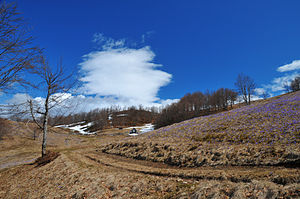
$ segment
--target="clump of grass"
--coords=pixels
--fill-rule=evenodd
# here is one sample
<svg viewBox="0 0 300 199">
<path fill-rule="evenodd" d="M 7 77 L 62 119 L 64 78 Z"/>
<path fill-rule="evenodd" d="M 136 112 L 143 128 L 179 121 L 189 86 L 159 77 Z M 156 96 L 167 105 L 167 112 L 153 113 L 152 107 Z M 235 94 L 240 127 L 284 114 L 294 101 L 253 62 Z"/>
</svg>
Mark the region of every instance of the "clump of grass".
<svg viewBox="0 0 300 199">
<path fill-rule="evenodd" d="M 197 136 L 192 136 L 192 140 L 203 142 L 207 142 L 214 141 L 220 142 L 224 141 L 225 136 L 226 138 L 226 133 L 210 133 L 208 134 L 207 134 L 203 136 L 195 135 Z"/>
</svg>

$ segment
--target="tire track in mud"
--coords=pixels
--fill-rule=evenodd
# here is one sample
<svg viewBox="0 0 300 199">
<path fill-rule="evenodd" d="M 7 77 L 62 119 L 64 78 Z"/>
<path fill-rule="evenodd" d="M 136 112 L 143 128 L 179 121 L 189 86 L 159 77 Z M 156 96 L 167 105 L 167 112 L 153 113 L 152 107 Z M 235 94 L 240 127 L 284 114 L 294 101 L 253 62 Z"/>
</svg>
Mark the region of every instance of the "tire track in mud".
<svg viewBox="0 0 300 199">
<path fill-rule="evenodd" d="M 119 156 L 102 153 L 96 154 L 97 153 L 92 153 L 88 155 L 83 156 L 97 163 L 108 167 L 112 167 L 118 169 L 130 172 L 140 173 L 140 174 L 156 176 L 162 177 L 166 177 L 186 179 L 197 180 L 212 180 L 223 181 L 228 180 L 234 182 L 252 182 L 249 178 L 242 177 L 238 178 L 234 176 L 228 177 L 222 170 L 214 168 L 198 168 L 194 169 L 172 166 L 161 163 L 153 162 L 142 160 L 135 160 L 123 157 L 119 157 Z"/>
<path fill-rule="evenodd" d="M 267 174 L 271 171 L 277 172 L 283 168 L 275 167 L 260 167 L 256 168 L 250 167 L 225 167 L 209 167 L 187 168 L 178 167 L 156 162 L 152 162 L 144 160 L 136 160 L 128 158 L 104 153 L 100 152 L 91 152 L 81 154 L 83 157 L 103 166 L 110 167 L 121 170 L 131 172 L 161 177 L 179 178 L 188 180 L 188 179 L 197 181 L 202 180 L 230 181 L 236 183 L 242 182 L 243 183 L 248 183 L 254 180 L 264 180 L 273 182 L 277 184 L 283 185 L 291 183 L 300 183 L 300 178 L 288 178 L 284 179 L 284 174 L 277 176 L 268 176 Z M 286 170 L 286 172 L 290 172 L 292 170 Z"/>
<path fill-rule="evenodd" d="M 139 173 L 147 175 L 150 175 L 162 177 L 169 177 L 186 179 L 203 180 L 217 180 L 221 181 L 225 180 L 224 178 L 220 177 L 211 177 L 196 175 L 177 174 L 174 174 L 163 171 L 164 172 L 158 171 L 151 171 L 143 170 L 131 169 L 119 166 L 114 165 L 107 163 L 105 163 L 97 159 L 87 155 L 85 157 L 89 159 L 105 166 L 112 167 L 123 170 L 131 172 Z M 235 181 L 238 182 L 240 181 Z"/>
</svg>

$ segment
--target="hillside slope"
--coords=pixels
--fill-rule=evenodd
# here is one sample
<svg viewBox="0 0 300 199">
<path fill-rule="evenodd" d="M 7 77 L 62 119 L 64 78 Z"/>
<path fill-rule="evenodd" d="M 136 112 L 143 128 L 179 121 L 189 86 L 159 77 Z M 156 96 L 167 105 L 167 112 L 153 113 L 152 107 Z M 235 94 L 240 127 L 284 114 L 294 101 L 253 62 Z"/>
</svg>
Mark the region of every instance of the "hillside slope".
<svg viewBox="0 0 300 199">
<path fill-rule="evenodd" d="M 242 166 L 276 166 L 283 165 L 291 167 L 299 167 L 300 163 L 300 92 L 296 92 L 253 103 L 252 105 L 213 115 L 196 118 L 162 128 L 139 137 L 119 142 L 109 144 L 102 148 L 102 152 L 134 158 L 162 162 L 173 165 L 182 166 L 195 167 L 204 165 L 211 166 L 221 165 Z"/>
<path fill-rule="evenodd" d="M 46 165 L 40 166 L 33 164 L 34 160 L 40 156 L 41 134 L 37 134 L 37 139 L 32 138 L 35 125 L 8 121 L 11 127 L 9 135 L 5 136 L 0 141 L 0 198 L 116 198 L 175 198 L 186 199 L 211 198 L 215 199 L 224 198 L 300 198 L 299 144 L 299 93 L 293 93 L 257 103 L 250 106 L 220 114 L 198 118 L 180 123 L 132 138 L 124 130 L 110 129 L 98 135 L 79 135 L 55 127 L 48 135 L 48 149 L 61 154 L 55 159 Z M 262 133 L 263 129 L 274 125 L 272 132 Z M 253 110 L 264 110 L 267 106 L 271 110 L 266 113 Z M 253 128 L 248 131 L 249 126 Z"/>
</svg>

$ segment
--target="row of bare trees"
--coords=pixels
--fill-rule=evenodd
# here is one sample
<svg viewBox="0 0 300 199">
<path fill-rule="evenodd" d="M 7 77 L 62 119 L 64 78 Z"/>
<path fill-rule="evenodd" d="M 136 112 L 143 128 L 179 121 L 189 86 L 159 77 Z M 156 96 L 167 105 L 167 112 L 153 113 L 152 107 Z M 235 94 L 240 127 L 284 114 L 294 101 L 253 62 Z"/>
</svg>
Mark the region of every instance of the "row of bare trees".
<svg viewBox="0 0 300 199">
<path fill-rule="evenodd" d="M 142 125 L 146 123 L 152 123 L 155 119 L 158 113 L 154 110 L 157 110 L 153 108 L 149 110 L 140 106 L 139 108 L 132 106 L 126 110 L 118 112 L 114 112 L 111 116 L 112 116 L 111 121 L 111 125 L 115 127 L 119 127 L 134 126 Z"/>
<path fill-rule="evenodd" d="M 205 93 L 200 92 L 196 92 L 191 94 L 189 93 L 182 97 L 179 102 L 170 105 L 164 108 L 160 114 L 157 117 L 155 121 L 155 127 L 158 128 L 189 119 L 196 117 L 207 115 L 232 108 L 237 98 L 238 93 L 231 89 L 225 88 L 221 88 L 216 91 L 211 91 L 213 92 L 208 91 Z"/>
<path fill-rule="evenodd" d="M 231 109 L 237 100 L 239 94 L 246 105 L 250 105 L 252 97 L 255 92 L 256 84 L 252 78 L 242 73 L 240 73 L 237 78 L 235 84 L 236 90 L 225 88 L 221 88 L 217 90 L 212 92 L 208 91 L 205 93 L 200 92 L 196 92 L 192 94 L 187 94 L 181 98 L 179 102 L 166 107 L 165 107 L 155 120 L 155 127 L 158 128 L 189 119 L 196 117 L 212 114 L 224 110 L 228 110 L 229 106 Z"/>
<path fill-rule="evenodd" d="M 61 125 L 72 124 L 80 122 L 85 122 L 87 123 L 92 122 L 92 126 L 88 129 L 91 131 L 98 131 L 106 128 L 117 127 L 124 127 L 140 125 L 147 123 L 152 123 L 155 119 L 158 113 L 158 109 L 154 107 L 150 108 L 145 108 L 141 106 L 137 107 L 131 106 L 133 107 L 126 108 L 114 107 L 98 109 L 95 109 L 88 112 L 83 112 L 75 114 L 71 114 L 66 116 L 59 115 L 61 116 L 51 117 L 49 119 L 49 124 L 53 126 L 54 125 Z"/>
</svg>

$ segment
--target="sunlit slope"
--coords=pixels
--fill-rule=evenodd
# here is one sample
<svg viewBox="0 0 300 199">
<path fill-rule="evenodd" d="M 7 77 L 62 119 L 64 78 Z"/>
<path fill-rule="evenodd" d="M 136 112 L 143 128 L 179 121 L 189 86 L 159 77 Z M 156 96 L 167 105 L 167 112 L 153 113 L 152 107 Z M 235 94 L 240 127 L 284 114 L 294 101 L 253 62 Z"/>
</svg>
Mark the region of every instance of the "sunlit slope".
<svg viewBox="0 0 300 199">
<path fill-rule="evenodd" d="M 148 135 L 149 138 L 154 137 L 170 137 L 175 139 L 180 138 L 198 141 L 214 142 L 244 143 L 263 143 L 269 145 L 280 143 L 283 144 L 294 144 L 299 143 L 300 121 L 300 92 L 290 94 L 257 103 L 230 111 L 204 117 L 197 118 L 162 128 Z"/>
<path fill-rule="evenodd" d="M 213 115 L 192 119 L 156 130 L 140 137 L 119 143 L 110 144 L 103 148 L 104 152 L 122 155 L 124 156 L 155 161 L 159 161 L 171 164 L 186 166 L 215 165 L 280 165 L 285 164 L 293 167 L 299 163 L 300 155 L 300 149 L 299 145 L 300 139 L 300 92 L 296 92 L 254 103 L 252 105 Z"/>
</svg>

